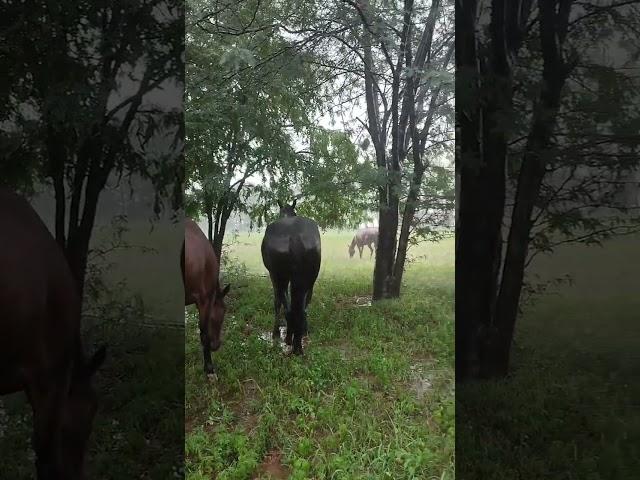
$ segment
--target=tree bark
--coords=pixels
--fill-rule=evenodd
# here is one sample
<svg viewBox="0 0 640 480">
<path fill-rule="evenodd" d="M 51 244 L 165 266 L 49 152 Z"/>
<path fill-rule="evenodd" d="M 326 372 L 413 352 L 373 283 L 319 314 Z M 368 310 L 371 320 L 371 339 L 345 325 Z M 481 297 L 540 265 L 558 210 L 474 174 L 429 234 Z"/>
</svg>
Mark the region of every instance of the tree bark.
<svg viewBox="0 0 640 480">
<path fill-rule="evenodd" d="M 480 104 L 478 100 L 479 86 L 479 74 L 476 41 L 477 15 L 477 0 L 462 0 L 456 10 L 456 92 L 461 92 L 465 97 L 457 98 L 456 115 L 457 130 L 456 163 L 456 170 L 459 174 L 458 195 L 456 202 L 458 221 L 456 225 L 455 283 L 456 337 L 456 380 L 462 381 L 477 374 L 479 351 L 479 325 L 489 322 L 488 296 L 483 287 L 487 285 L 485 275 L 487 268 L 483 261 L 486 257 L 487 246 L 483 244 L 481 213 L 478 203 L 483 193 L 480 189 L 480 170 L 482 166 L 482 154 L 480 144 Z"/>
<path fill-rule="evenodd" d="M 208 226 L 208 231 L 207 235 L 208 235 L 209 242 L 213 245 L 213 213 L 212 208 L 213 207 L 208 204 L 207 203 L 206 211 Z"/>
<path fill-rule="evenodd" d="M 46 130 L 46 143 L 50 169 L 49 173 L 53 182 L 55 201 L 55 234 L 56 240 L 62 249 L 66 251 L 67 246 L 65 222 L 66 220 L 66 192 L 64 180 L 66 157 L 65 146 L 57 134 L 57 132 L 53 126 L 48 124 Z"/>
<path fill-rule="evenodd" d="M 388 270 L 387 266 L 390 262 L 388 248 L 381 245 L 389 245 L 389 226 L 390 220 L 387 219 L 387 206 L 389 202 L 389 194 L 387 173 L 386 142 L 385 133 L 380 126 L 379 100 L 376 93 L 373 56 L 371 47 L 372 37 L 367 26 L 363 24 L 363 35 L 364 43 L 363 48 L 364 56 L 365 91 L 368 121 L 368 128 L 376 154 L 376 163 L 379 173 L 386 176 L 383 184 L 378 186 L 379 222 L 379 242 L 376 252 L 373 279 L 373 293 L 372 298 L 375 300 L 383 298 L 385 287 L 384 282 L 386 277 L 384 271 Z"/>
<path fill-rule="evenodd" d="M 415 216 L 417 200 L 425 169 L 419 168 L 414 171 L 402 218 L 402 222 L 398 242 L 397 254 L 394 265 L 392 280 L 388 293 L 390 297 L 397 298 L 400 294 L 404 269 L 409 242 L 410 228 Z"/>
<path fill-rule="evenodd" d="M 559 107 L 562 89 L 566 79 L 566 68 L 561 59 L 559 43 L 566 33 L 559 29 L 567 19 L 562 18 L 562 8 L 557 16 L 553 4 L 546 3 L 540 6 L 540 29 L 544 63 L 542 89 L 535 109 L 531 128 L 518 178 L 514 208 L 513 208 L 500 290 L 497 302 L 491 349 L 490 362 L 491 366 L 498 374 L 505 375 L 508 370 L 511 348 L 519 306 L 532 225 L 532 215 L 544 176 L 547 162 L 545 151 L 550 143 Z"/>
<path fill-rule="evenodd" d="M 456 157 L 460 177 L 456 247 L 456 369 L 457 379 L 497 377 L 506 375 L 509 367 L 509 355 L 519 304 L 531 226 L 531 216 L 545 171 L 544 150 L 549 143 L 559 104 L 565 69 L 560 59 L 559 43 L 564 37 L 571 0 L 555 2 L 539 2 L 541 36 L 544 60 L 543 73 L 543 87 L 537 103 L 517 186 L 516 199 L 512 214 L 505 256 L 502 260 L 502 235 L 501 226 L 505 209 L 506 166 L 508 127 L 506 121 L 512 109 L 512 87 L 510 57 L 514 57 L 520 47 L 532 2 L 528 0 L 513 2 L 492 0 L 490 32 L 491 41 L 486 69 L 480 75 L 475 40 L 476 1 L 463 2 L 456 16 L 457 82 L 464 82 L 455 90 L 467 96 L 458 99 L 458 105 L 473 105 L 470 109 L 457 111 L 459 147 Z M 479 91 L 474 77 L 482 83 Z"/>
</svg>

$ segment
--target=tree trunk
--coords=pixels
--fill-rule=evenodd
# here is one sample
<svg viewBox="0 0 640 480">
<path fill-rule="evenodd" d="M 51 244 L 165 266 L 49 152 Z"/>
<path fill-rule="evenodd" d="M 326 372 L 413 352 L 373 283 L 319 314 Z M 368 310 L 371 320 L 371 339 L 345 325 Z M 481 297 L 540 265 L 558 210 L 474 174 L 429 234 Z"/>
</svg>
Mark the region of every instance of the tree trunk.
<svg viewBox="0 0 640 480">
<path fill-rule="evenodd" d="M 472 106 L 458 115 L 460 137 L 459 164 L 460 171 L 459 228 L 456 243 L 456 368 L 460 370 L 459 378 L 493 375 L 485 369 L 488 332 L 491 325 L 497 290 L 497 277 L 499 272 L 506 183 L 505 172 L 507 145 L 507 127 L 503 119 L 510 110 L 511 98 L 511 80 L 504 36 L 504 0 L 493 0 L 490 26 L 492 50 L 488 72 L 480 79 L 475 41 L 476 23 L 476 2 L 467 2 L 456 16 L 460 26 L 456 31 L 463 32 L 456 47 L 459 56 L 457 75 L 461 80 L 462 90 L 466 89 L 467 96 L 462 104 Z M 486 99 L 482 103 L 477 92 L 478 80 L 482 82 L 481 94 Z"/>
<path fill-rule="evenodd" d="M 460 157 L 459 221 L 456 243 L 456 370 L 459 381 L 473 376 L 482 378 L 504 376 L 508 371 L 510 350 L 520 298 L 531 225 L 531 216 L 545 171 L 542 152 L 549 142 L 564 80 L 564 71 L 557 42 L 563 42 L 571 0 L 561 0 L 556 14 L 556 2 L 540 2 L 540 24 L 543 55 L 543 87 L 535 109 L 533 123 L 519 177 L 504 262 L 502 258 L 502 238 L 501 225 L 504 214 L 505 192 L 505 172 L 508 130 L 504 120 L 511 111 L 511 75 L 508 57 L 514 55 L 519 47 L 531 2 L 520 1 L 524 14 L 515 3 L 493 0 L 491 12 L 491 55 L 482 79 L 482 95 L 473 92 L 477 85 L 465 84 L 459 91 L 471 93 L 461 104 L 465 105 L 482 96 L 484 107 L 477 105 L 465 112 L 458 112 Z M 476 5 L 474 1 L 465 3 L 456 16 L 458 67 L 456 81 L 467 81 L 478 75 L 473 22 Z"/>
<path fill-rule="evenodd" d="M 478 86 L 479 76 L 475 37 L 477 14 L 477 0 L 465 0 L 456 11 L 456 92 L 464 92 L 465 97 L 458 100 L 456 111 L 457 132 L 456 141 L 456 170 L 459 174 L 456 204 L 457 209 L 455 266 L 456 354 L 456 380 L 461 381 L 477 375 L 480 342 L 479 337 L 480 325 L 489 323 L 488 295 L 483 287 L 487 286 L 486 278 L 482 275 L 487 272 L 485 262 L 487 247 L 483 245 L 482 226 L 482 212 L 478 202 L 482 200 L 480 170 L 482 166 L 482 154 L 480 144 L 480 105 L 478 101 Z"/>
<path fill-rule="evenodd" d="M 224 214 L 219 212 L 216 215 L 213 243 L 212 243 L 214 251 L 218 259 L 222 258 L 221 257 L 223 244 L 226 231 L 226 223 L 228 219 L 228 215 L 226 219 Z"/>
<path fill-rule="evenodd" d="M 65 146 L 53 126 L 47 124 L 46 140 L 47 154 L 48 156 L 50 169 L 49 174 L 51 177 L 54 189 L 55 205 L 55 234 L 56 240 L 62 249 L 66 252 L 66 230 L 65 226 L 66 216 L 66 194 L 64 180 L 66 157 Z"/>
<path fill-rule="evenodd" d="M 500 291 L 497 303 L 490 361 L 495 371 L 505 374 L 508 370 L 511 348 L 519 306 L 532 223 L 532 215 L 544 176 L 547 162 L 545 151 L 550 143 L 560 103 L 561 93 L 566 77 L 566 68 L 560 58 L 556 34 L 560 38 L 564 37 L 562 31 L 557 32 L 557 26 L 563 24 L 557 21 L 553 6 L 541 5 L 540 10 L 541 40 L 544 61 L 542 90 L 535 109 L 531 128 L 518 178 L 515 202 L 512 214 Z"/>
<path fill-rule="evenodd" d="M 208 230 L 207 235 L 210 243 L 213 245 L 213 216 L 212 207 L 208 206 L 206 207 L 207 223 L 208 221 L 207 226 Z"/>
<path fill-rule="evenodd" d="M 389 291 L 389 296 L 396 298 L 400 296 L 401 287 L 409 241 L 410 229 L 415 216 L 417 198 L 422 180 L 424 170 L 419 170 L 414 172 L 413 177 L 402 218 L 401 228 L 398 240 L 398 246 L 394 266 L 392 280 Z"/>
<path fill-rule="evenodd" d="M 372 300 L 374 301 L 392 297 L 391 292 L 391 286 L 393 282 L 393 271 L 396 243 L 398 223 L 398 198 L 391 198 L 390 205 L 382 205 L 379 211 L 379 227 L 378 246 L 376 250 L 376 259 L 374 269 L 374 276 Z"/>
</svg>

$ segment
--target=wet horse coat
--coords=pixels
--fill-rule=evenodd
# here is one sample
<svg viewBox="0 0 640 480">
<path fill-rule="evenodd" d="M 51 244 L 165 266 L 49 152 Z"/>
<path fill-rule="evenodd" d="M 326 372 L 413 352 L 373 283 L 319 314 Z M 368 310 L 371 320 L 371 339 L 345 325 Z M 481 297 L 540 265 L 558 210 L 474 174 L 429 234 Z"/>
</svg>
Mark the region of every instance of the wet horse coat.
<svg viewBox="0 0 640 480">
<path fill-rule="evenodd" d="M 181 252 L 181 265 L 183 281 L 185 292 L 185 306 L 195 304 L 198 310 L 200 337 L 203 350 L 204 369 L 207 374 L 214 374 L 214 368 L 211 358 L 211 351 L 217 351 L 220 347 L 222 326 L 226 307 L 223 299 L 229 291 L 229 284 L 221 291 L 219 284 L 219 262 L 211 244 L 197 224 L 191 219 L 187 218 L 185 222 L 185 238 Z"/>
<path fill-rule="evenodd" d="M 312 297 L 314 285 L 319 273 L 321 258 L 321 242 L 317 223 L 310 219 L 296 216 L 294 209 L 295 203 L 291 206 L 280 206 L 280 219 L 267 226 L 261 247 L 263 262 L 269 273 L 274 291 L 275 320 L 272 334 L 275 339 L 280 337 L 278 315 L 281 307 L 284 306 L 287 324 L 286 343 L 293 346 L 292 350 L 294 354 L 302 354 L 302 337 L 308 333 L 306 314 L 306 309 Z M 290 304 L 288 292 L 290 288 Z"/>
<path fill-rule="evenodd" d="M 370 257 L 371 258 L 374 252 L 374 248 L 377 248 L 378 238 L 378 227 L 366 227 L 358 230 L 353 238 L 351 243 L 349 246 L 349 251 L 350 259 L 354 255 L 356 245 L 359 251 L 360 259 L 362 256 L 364 246 L 368 246 L 371 252 Z"/>
<path fill-rule="evenodd" d="M 12 192 L 0 189 L 0 395 L 24 391 L 33 409 L 33 448 L 36 455 L 37 479 L 81 480 L 84 474 L 84 456 L 97 406 L 97 399 L 91 384 L 92 376 L 105 359 L 105 347 L 100 348 L 91 359 L 85 359 L 81 338 L 81 301 L 75 281 L 62 250 L 42 221 L 27 201 Z"/>
</svg>

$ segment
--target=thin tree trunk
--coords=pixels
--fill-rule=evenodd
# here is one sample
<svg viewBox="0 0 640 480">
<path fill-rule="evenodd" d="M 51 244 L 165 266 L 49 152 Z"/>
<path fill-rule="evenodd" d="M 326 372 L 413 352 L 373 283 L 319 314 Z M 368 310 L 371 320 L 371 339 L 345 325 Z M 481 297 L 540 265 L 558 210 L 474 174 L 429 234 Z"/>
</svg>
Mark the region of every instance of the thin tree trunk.
<svg viewBox="0 0 640 480">
<path fill-rule="evenodd" d="M 78 225 L 69 225 L 69 232 L 67 246 L 67 257 L 73 274 L 76 280 L 77 287 L 82 299 L 84 291 L 89 248 L 92 233 L 95 221 L 100 193 L 104 187 L 109 170 L 103 171 L 97 171 L 97 169 L 92 169 L 88 178 L 85 193 L 82 217 Z M 74 186 L 74 188 L 82 188 L 82 185 Z"/>
<path fill-rule="evenodd" d="M 372 297 L 373 301 L 387 298 L 391 298 L 391 288 L 393 280 L 393 270 L 397 236 L 398 220 L 398 205 L 399 201 L 396 194 L 389 194 L 390 200 L 389 205 L 382 205 L 379 211 L 379 229 L 378 246 L 376 250 L 376 261 L 374 269 L 374 288 Z"/>
<path fill-rule="evenodd" d="M 379 172 L 388 174 L 387 169 L 385 132 L 381 132 L 379 116 L 379 104 L 375 89 L 375 78 L 373 72 L 373 58 L 371 46 L 372 40 L 371 35 L 367 27 L 363 24 L 365 87 L 365 95 L 367 107 L 368 123 L 368 128 L 376 154 L 376 164 Z M 384 283 L 385 277 L 384 272 L 389 261 L 389 252 L 382 247 L 383 243 L 388 243 L 388 224 L 386 208 L 389 202 L 388 180 L 386 178 L 384 184 L 378 186 L 379 235 L 378 246 L 376 253 L 373 278 L 373 293 L 372 298 L 375 300 L 383 298 L 385 287 Z"/>
<path fill-rule="evenodd" d="M 500 291 L 496 305 L 495 328 L 491 352 L 491 364 L 498 374 L 507 374 L 511 347 L 517 318 L 532 225 L 532 214 L 545 173 L 547 161 L 545 151 L 550 143 L 560 103 L 561 93 L 566 77 L 566 69 L 560 57 L 560 46 L 557 39 L 563 39 L 564 33 L 561 29 L 563 24 L 562 12 L 557 16 L 553 5 L 546 4 L 540 6 L 541 41 L 544 59 L 542 88 L 537 102 L 521 168 L 519 173 L 514 207 L 512 214 Z"/>
<path fill-rule="evenodd" d="M 48 155 L 50 166 L 50 175 L 54 186 L 55 206 L 55 236 L 58 243 L 65 252 L 67 247 L 66 240 L 66 230 L 65 226 L 66 216 L 66 195 L 64 179 L 66 156 L 64 143 L 61 141 L 57 132 L 51 125 L 47 125 L 46 142 Z"/>
<path fill-rule="evenodd" d="M 418 195 L 424 172 L 425 171 L 421 169 L 414 172 L 403 215 L 400 233 L 398 240 L 398 244 L 397 253 L 394 265 L 393 276 L 393 281 L 390 288 L 389 295 L 394 298 L 400 296 L 401 287 L 409 242 L 410 228 L 415 216 L 416 206 Z"/>
<path fill-rule="evenodd" d="M 213 217 L 212 206 L 207 205 L 206 210 L 208 230 L 207 234 L 208 236 L 209 242 L 213 244 Z"/>
<path fill-rule="evenodd" d="M 214 251 L 218 259 L 222 258 L 221 257 L 223 244 L 226 231 L 226 223 L 230 215 L 226 215 L 226 207 L 220 204 L 223 202 L 219 202 L 217 208 L 215 219 L 214 228 L 213 243 L 212 243 Z"/>
<path fill-rule="evenodd" d="M 482 213 L 477 206 L 482 196 L 479 186 L 481 181 L 479 177 L 482 155 L 480 144 L 480 105 L 478 101 L 478 87 L 479 75 L 476 45 L 477 0 L 465 0 L 456 10 L 456 91 L 466 92 L 465 99 L 456 106 L 456 120 L 458 128 L 456 139 L 456 170 L 459 174 L 456 203 L 458 220 L 456 228 L 455 283 L 456 337 L 456 380 L 461 381 L 476 375 L 479 352 L 479 325 L 489 322 L 489 313 L 486 293 L 482 287 L 486 284 L 483 273 L 486 268 L 482 261 L 486 252 L 486 247 L 480 243 L 482 239 L 481 235 Z"/>
</svg>

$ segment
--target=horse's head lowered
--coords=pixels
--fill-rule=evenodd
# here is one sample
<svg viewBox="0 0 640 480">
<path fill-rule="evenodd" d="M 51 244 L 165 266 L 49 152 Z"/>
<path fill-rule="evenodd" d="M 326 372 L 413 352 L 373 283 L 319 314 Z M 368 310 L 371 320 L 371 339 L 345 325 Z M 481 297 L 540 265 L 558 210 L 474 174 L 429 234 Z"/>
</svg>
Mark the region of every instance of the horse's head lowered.
<svg viewBox="0 0 640 480">
<path fill-rule="evenodd" d="M 226 310 L 225 297 L 230 289 L 230 285 L 228 283 L 221 291 L 218 287 L 211 300 L 208 311 L 207 322 L 211 351 L 217 351 L 221 345 L 222 329 Z"/>
<path fill-rule="evenodd" d="M 67 398 L 64 400 L 61 420 L 60 457 L 60 464 L 63 477 L 72 480 L 84 480 L 84 463 L 94 419 L 98 406 L 97 396 L 92 384 L 93 376 L 103 363 L 106 356 L 106 347 L 102 346 L 89 360 L 77 360 L 73 373 Z"/>
</svg>

